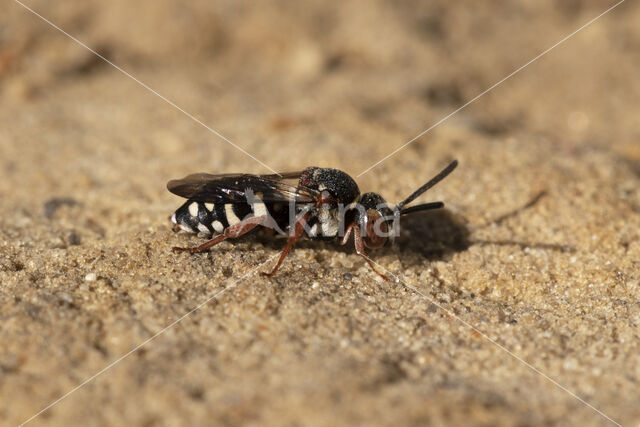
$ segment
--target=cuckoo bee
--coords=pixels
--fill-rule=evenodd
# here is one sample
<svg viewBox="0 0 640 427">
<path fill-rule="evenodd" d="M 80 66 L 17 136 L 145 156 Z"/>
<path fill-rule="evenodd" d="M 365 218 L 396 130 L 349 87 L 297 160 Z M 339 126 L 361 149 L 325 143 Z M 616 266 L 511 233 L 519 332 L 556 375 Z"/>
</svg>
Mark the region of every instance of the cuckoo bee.
<svg viewBox="0 0 640 427">
<path fill-rule="evenodd" d="M 420 211 L 442 208 L 443 202 L 434 202 L 405 207 L 418 197 L 450 174 L 458 165 L 457 159 L 405 199 L 394 206 L 390 205 L 377 193 L 361 193 L 355 181 L 345 172 L 332 168 L 309 167 L 301 171 L 269 175 L 199 173 L 190 175 L 182 179 L 169 181 L 167 187 L 169 191 L 188 200 L 171 217 L 174 231 L 182 231 L 212 238 L 199 246 L 186 248 L 174 246 L 173 250 L 193 253 L 205 251 L 224 240 L 238 238 L 259 226 L 272 229 L 289 237 L 278 261 L 268 276 L 274 275 L 297 240 L 305 235 L 313 239 L 338 239 L 341 245 L 346 244 L 352 236 L 356 253 L 363 256 L 375 272 L 388 281 L 386 276 L 378 272 L 369 258 L 365 256 L 365 247 L 372 249 L 379 248 L 399 233 L 400 216 Z M 286 180 L 297 180 L 297 185 L 287 184 Z"/>
</svg>

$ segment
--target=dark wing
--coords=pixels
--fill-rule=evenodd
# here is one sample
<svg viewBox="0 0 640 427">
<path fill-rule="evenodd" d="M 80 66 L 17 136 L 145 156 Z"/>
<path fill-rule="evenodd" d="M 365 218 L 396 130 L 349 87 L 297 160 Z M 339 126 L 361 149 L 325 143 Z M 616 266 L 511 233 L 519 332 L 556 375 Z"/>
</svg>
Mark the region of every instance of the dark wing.
<svg viewBox="0 0 640 427">
<path fill-rule="evenodd" d="M 299 179 L 303 172 L 304 171 L 291 171 L 287 172 L 283 172 L 276 174 L 262 175 L 258 175 L 263 178 L 275 180 L 277 181 L 287 179 Z"/>
<path fill-rule="evenodd" d="M 299 177 L 302 172 L 288 172 L 280 175 L 222 174 L 215 174 L 199 173 L 190 175 L 182 179 L 169 181 L 167 187 L 169 191 L 179 196 L 201 202 L 220 203 L 238 203 L 247 201 L 247 190 L 251 190 L 255 198 L 259 198 L 266 202 L 280 202 L 311 203 L 316 201 L 319 192 L 310 188 L 293 186 L 283 182 L 283 179 L 291 179 Z"/>
</svg>

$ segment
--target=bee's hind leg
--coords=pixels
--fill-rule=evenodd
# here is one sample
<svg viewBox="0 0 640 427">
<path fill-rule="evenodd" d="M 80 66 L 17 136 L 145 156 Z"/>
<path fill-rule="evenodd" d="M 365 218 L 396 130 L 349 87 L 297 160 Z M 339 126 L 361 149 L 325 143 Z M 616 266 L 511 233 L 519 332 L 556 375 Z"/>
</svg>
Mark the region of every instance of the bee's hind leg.
<svg viewBox="0 0 640 427">
<path fill-rule="evenodd" d="M 309 215 L 302 215 L 294 224 L 294 232 L 289 237 L 287 243 L 282 252 L 278 261 L 270 273 L 261 273 L 266 276 L 271 277 L 276 274 L 276 273 L 286 257 L 288 253 L 295 243 L 302 235 L 304 231 L 304 225 L 308 219 Z"/>
<path fill-rule="evenodd" d="M 259 217 L 251 217 L 231 226 L 227 227 L 221 234 L 198 246 L 194 247 L 173 247 L 172 250 L 176 252 L 182 252 L 195 253 L 202 252 L 229 238 L 237 238 L 249 232 L 259 225 L 267 225 L 267 216 L 261 216 Z"/>
</svg>

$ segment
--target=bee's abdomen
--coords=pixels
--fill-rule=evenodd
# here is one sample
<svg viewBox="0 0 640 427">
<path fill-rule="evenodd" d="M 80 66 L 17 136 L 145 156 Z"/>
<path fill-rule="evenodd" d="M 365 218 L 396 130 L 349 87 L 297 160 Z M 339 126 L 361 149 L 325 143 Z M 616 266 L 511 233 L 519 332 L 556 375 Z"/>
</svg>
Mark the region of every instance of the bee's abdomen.
<svg viewBox="0 0 640 427">
<path fill-rule="evenodd" d="M 189 200 L 174 212 L 171 218 L 171 220 L 174 225 L 174 231 L 185 231 L 191 233 L 196 233 L 206 235 L 211 235 L 217 233 L 221 233 L 225 228 L 229 226 L 225 212 L 225 205 L 221 204 L 205 203 Z"/>
<path fill-rule="evenodd" d="M 189 200 L 174 212 L 171 218 L 174 231 L 184 231 L 190 233 L 196 233 L 205 236 L 222 233 L 226 227 L 232 226 L 251 216 L 275 215 L 274 218 L 279 226 L 286 227 L 286 212 L 282 213 L 278 207 L 274 208 L 273 204 L 266 204 L 258 202 L 251 205 L 247 203 L 215 203 L 204 203 L 192 200 Z"/>
</svg>

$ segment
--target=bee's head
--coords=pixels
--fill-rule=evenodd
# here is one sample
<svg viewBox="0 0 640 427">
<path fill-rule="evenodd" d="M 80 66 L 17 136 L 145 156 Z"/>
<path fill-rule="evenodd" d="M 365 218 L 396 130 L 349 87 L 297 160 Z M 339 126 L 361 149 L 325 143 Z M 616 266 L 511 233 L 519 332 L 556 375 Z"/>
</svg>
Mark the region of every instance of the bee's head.
<svg viewBox="0 0 640 427">
<path fill-rule="evenodd" d="M 399 233 L 399 220 L 401 215 L 422 211 L 442 208 L 445 205 L 441 202 L 434 202 L 417 205 L 409 207 L 405 207 L 430 188 L 443 179 L 457 167 L 458 162 L 454 161 L 432 179 L 417 190 L 404 200 L 394 206 L 390 207 L 382 197 L 376 193 L 366 193 L 361 196 L 357 205 L 355 222 L 360 228 L 365 246 L 369 248 L 378 248 L 384 245 L 390 237 L 392 240 Z"/>
<path fill-rule="evenodd" d="M 365 193 L 360 198 L 356 211 L 356 216 L 355 220 L 360 228 L 365 246 L 369 248 L 378 248 L 384 245 L 390 236 L 392 239 L 394 235 L 394 223 L 398 217 L 381 196 L 376 193 Z"/>
</svg>

